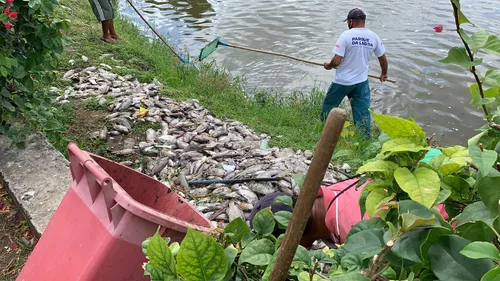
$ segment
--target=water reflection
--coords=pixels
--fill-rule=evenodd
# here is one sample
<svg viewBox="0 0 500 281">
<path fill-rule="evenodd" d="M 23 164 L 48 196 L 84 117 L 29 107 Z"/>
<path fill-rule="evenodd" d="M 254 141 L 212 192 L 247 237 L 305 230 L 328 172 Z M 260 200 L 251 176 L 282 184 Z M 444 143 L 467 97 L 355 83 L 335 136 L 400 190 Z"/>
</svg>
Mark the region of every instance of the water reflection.
<svg viewBox="0 0 500 281">
<path fill-rule="evenodd" d="M 144 2 L 151 4 L 151 6 L 160 10 L 165 11 L 172 10 L 174 15 L 176 15 L 180 18 L 189 17 L 197 19 L 205 19 L 211 16 L 216 14 L 211 4 L 207 1 L 200 0 L 194 1 L 176 1 L 172 0 L 168 1 L 158 1 L 148 0 Z"/>
</svg>

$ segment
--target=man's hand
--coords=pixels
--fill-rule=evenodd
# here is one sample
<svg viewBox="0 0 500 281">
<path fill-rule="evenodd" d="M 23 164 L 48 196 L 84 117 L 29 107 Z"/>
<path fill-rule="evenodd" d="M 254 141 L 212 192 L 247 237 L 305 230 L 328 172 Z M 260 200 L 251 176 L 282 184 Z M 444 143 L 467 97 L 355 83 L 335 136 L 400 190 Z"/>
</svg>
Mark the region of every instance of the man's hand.
<svg viewBox="0 0 500 281">
<path fill-rule="evenodd" d="M 333 69 L 333 67 L 330 62 L 325 62 L 324 64 L 324 68 L 327 70 L 329 70 Z"/>
<path fill-rule="evenodd" d="M 387 81 L 388 77 L 388 75 L 386 74 L 381 74 L 379 78 L 381 82 L 383 82 Z"/>
</svg>

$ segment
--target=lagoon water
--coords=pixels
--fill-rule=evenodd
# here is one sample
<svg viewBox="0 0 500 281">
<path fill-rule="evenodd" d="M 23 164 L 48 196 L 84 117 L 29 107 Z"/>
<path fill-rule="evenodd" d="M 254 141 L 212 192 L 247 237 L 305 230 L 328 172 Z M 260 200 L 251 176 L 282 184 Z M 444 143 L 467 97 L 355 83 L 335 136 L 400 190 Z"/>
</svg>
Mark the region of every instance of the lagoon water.
<svg viewBox="0 0 500 281">
<path fill-rule="evenodd" d="M 190 0 L 186 1 L 166 0 L 132 0 L 160 33 L 168 37 L 170 43 L 196 57 L 202 47 L 217 36 L 227 42 L 294 55 L 305 59 L 323 62 L 331 59 L 331 51 L 339 35 L 347 28 L 343 20 L 351 8 L 358 7 L 364 10 L 367 15 L 367 26 L 381 37 L 386 47 L 390 70 L 389 75 L 398 82 L 396 86 L 371 79 L 372 97 L 372 109 L 377 112 L 404 117 L 412 117 L 423 126 L 428 134 L 435 133 L 441 143 L 466 144 L 466 140 L 475 133 L 474 129 L 483 124 L 482 111 L 471 106 L 468 88 L 474 81 L 469 72 L 461 67 L 441 64 L 438 60 L 444 58 L 451 47 L 460 45 L 460 40 L 455 32 L 434 33 L 433 26 L 440 24 L 450 29 L 454 28 L 451 6 L 449 0 L 388 0 L 384 1 L 350 0 L 325 1 L 321 0 Z M 217 51 L 210 57 L 233 74 L 244 78 L 248 91 L 264 89 L 277 91 L 284 96 L 295 90 L 306 91 L 316 87 L 326 90 L 334 75 L 333 71 L 283 58 L 253 53 L 220 46 Z M 464 12 L 478 27 L 466 29 L 473 32 L 479 28 L 500 34 L 500 7 L 497 0 L 461 0 Z M 119 2 L 120 13 L 144 27 L 125 0 Z M 500 56 L 482 54 L 485 66 L 500 68 Z M 372 74 L 378 75 L 380 71 L 377 60 L 373 58 L 370 68 Z"/>
</svg>

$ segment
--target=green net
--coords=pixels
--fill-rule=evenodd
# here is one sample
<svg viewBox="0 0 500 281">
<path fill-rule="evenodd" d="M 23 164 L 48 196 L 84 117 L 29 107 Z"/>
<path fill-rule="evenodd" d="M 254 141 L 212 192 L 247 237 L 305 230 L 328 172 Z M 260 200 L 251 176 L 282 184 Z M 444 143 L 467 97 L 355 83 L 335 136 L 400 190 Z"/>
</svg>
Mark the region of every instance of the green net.
<svg viewBox="0 0 500 281">
<path fill-rule="evenodd" d="M 199 61 L 201 61 L 207 57 L 215 51 L 219 45 L 220 37 L 218 37 L 215 39 L 204 47 L 204 48 L 201 49 L 199 57 Z"/>
</svg>

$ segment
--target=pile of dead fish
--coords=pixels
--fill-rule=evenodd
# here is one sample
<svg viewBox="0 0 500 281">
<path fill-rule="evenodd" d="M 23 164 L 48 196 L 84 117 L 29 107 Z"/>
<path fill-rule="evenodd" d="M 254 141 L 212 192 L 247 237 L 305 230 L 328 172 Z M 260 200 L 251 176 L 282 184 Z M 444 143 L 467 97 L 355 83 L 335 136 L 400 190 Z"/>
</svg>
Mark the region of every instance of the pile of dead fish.
<svg viewBox="0 0 500 281">
<path fill-rule="evenodd" d="M 131 166 L 140 164 L 138 170 L 154 177 L 167 184 L 179 194 L 186 198 L 212 221 L 227 222 L 239 216 L 246 218 L 254 205 L 260 197 L 276 191 L 292 193 L 297 191 L 296 184 L 292 178 L 293 174 L 305 174 L 313 156 L 311 151 L 294 151 L 288 148 L 266 147 L 270 136 L 257 134 L 242 123 L 234 120 L 221 120 L 194 100 L 179 102 L 159 94 L 162 86 L 157 80 L 149 84 L 140 83 L 131 75 L 119 76 L 101 68 L 91 67 L 81 70 L 71 70 L 64 74 L 63 80 L 72 82 L 72 86 L 68 87 L 57 100 L 62 103 L 66 103 L 73 99 L 95 99 L 100 105 L 106 105 L 110 113 L 106 118 L 108 125 L 92 135 L 109 143 L 121 143 L 112 150 L 115 155 L 128 156 L 135 161 L 125 161 L 124 164 Z M 217 184 L 192 186 L 188 183 L 192 181 L 250 178 L 269 178 L 274 177 L 282 179 L 274 182 L 254 182 L 234 184 Z M 323 181 L 333 183 L 345 177 L 330 168 Z M 150 127 L 138 136 L 133 129 L 138 125 Z"/>
</svg>

